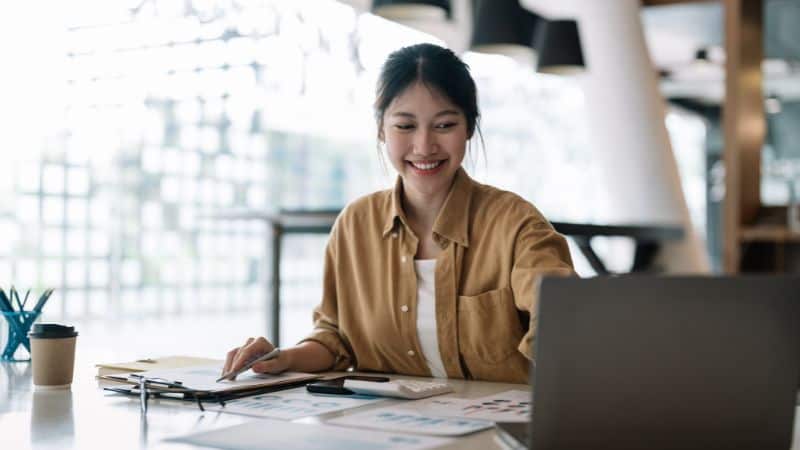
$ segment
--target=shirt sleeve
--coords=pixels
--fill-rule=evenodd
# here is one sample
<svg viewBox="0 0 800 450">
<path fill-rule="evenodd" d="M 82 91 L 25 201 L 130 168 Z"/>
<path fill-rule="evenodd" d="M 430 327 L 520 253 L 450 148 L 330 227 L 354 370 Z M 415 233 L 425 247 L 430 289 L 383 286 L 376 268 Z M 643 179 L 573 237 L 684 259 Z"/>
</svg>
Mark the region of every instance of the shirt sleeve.
<svg viewBox="0 0 800 450">
<path fill-rule="evenodd" d="M 339 327 L 339 304 L 337 278 L 336 274 L 337 262 L 336 241 L 338 233 L 338 228 L 335 224 L 326 249 L 324 263 L 323 288 L 322 301 L 313 311 L 313 319 L 314 327 L 312 333 L 299 342 L 314 341 L 326 347 L 335 357 L 335 361 L 330 370 L 341 371 L 346 370 L 353 365 L 354 357 L 345 337 L 341 333 Z"/>
<path fill-rule="evenodd" d="M 516 306 L 519 310 L 529 314 L 529 325 L 528 330 L 519 343 L 518 350 L 529 359 L 534 360 L 534 345 L 536 333 L 538 296 L 538 285 L 542 277 L 547 275 L 560 276 L 570 276 L 575 275 L 566 239 L 560 234 L 545 219 L 532 215 L 522 220 L 514 245 L 514 258 L 511 276 L 511 284 Z"/>
</svg>

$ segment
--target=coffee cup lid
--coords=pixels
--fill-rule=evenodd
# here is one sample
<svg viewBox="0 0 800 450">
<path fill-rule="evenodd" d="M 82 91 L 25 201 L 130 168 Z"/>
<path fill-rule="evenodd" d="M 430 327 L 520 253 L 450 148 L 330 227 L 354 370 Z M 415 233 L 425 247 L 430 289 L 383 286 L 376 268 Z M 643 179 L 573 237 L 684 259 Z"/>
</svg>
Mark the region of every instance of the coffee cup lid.
<svg viewBox="0 0 800 450">
<path fill-rule="evenodd" d="M 33 325 L 31 333 L 30 331 L 28 336 L 32 338 L 68 338 L 77 336 L 78 334 L 73 326 L 69 326 L 52 323 L 37 323 Z"/>
</svg>

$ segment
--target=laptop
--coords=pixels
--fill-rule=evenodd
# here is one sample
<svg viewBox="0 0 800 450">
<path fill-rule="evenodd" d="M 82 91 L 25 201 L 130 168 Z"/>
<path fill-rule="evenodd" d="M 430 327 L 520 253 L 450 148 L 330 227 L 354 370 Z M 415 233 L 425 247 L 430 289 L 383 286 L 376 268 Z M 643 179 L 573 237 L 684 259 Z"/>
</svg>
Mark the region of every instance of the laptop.
<svg viewBox="0 0 800 450">
<path fill-rule="evenodd" d="M 532 366 L 533 412 L 527 435 L 527 447 L 538 450 L 571 449 L 789 449 L 791 444 L 797 391 L 800 374 L 800 277 L 778 276 L 701 277 L 630 276 L 613 278 L 576 279 L 559 278 L 545 279 L 541 285 L 535 362 Z"/>
</svg>

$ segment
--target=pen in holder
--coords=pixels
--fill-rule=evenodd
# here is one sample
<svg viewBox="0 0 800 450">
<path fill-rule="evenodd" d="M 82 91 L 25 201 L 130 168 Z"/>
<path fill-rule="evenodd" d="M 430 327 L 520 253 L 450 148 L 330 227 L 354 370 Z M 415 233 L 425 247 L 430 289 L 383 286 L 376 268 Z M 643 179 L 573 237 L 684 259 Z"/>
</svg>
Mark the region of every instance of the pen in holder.
<svg viewBox="0 0 800 450">
<path fill-rule="evenodd" d="M 32 310 L 25 310 L 30 290 L 25 294 L 25 299 L 21 300 L 16 290 L 12 287 L 8 294 L 0 287 L 0 309 L 7 326 L 2 328 L 7 331 L 7 336 L 0 360 L 5 361 L 19 362 L 30 361 L 31 348 L 28 333 L 41 313 L 42 309 L 53 292 L 52 289 L 45 290 Z M 24 347 L 24 351 L 18 348 Z M 27 350 L 27 356 L 23 352 Z"/>
</svg>

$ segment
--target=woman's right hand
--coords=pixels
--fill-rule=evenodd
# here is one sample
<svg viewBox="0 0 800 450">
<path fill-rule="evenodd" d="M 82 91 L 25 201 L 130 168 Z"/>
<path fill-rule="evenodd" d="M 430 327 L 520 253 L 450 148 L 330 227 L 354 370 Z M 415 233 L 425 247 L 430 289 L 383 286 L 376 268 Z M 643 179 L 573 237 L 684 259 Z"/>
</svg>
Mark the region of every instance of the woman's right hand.
<svg viewBox="0 0 800 450">
<path fill-rule="evenodd" d="M 273 350 L 276 347 L 263 337 L 254 338 L 250 337 L 241 347 L 234 348 L 227 353 L 224 367 L 222 374 L 227 373 L 233 370 L 237 370 L 243 366 L 249 361 L 265 354 Z M 257 373 L 262 373 L 277 374 L 286 371 L 290 365 L 290 352 L 286 351 L 281 351 L 278 357 L 270 360 L 257 363 L 252 366 L 252 370 Z"/>
</svg>

